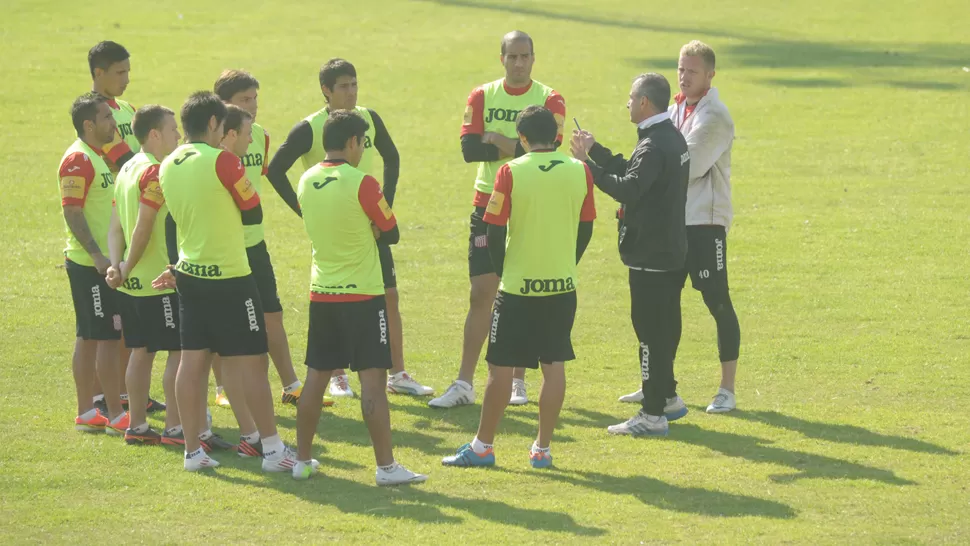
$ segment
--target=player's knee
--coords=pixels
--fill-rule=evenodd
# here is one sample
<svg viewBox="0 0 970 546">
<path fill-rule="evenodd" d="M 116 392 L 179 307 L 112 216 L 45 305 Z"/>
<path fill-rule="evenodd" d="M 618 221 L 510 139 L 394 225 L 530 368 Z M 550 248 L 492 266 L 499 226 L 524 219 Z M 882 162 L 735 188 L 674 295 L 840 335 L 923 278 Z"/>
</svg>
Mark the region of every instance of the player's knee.
<svg viewBox="0 0 970 546">
<path fill-rule="evenodd" d="M 706 290 L 702 292 L 703 299 L 711 314 L 716 318 L 730 313 L 733 309 L 728 289 L 725 287 L 718 287 Z"/>
<path fill-rule="evenodd" d="M 486 307 L 490 309 L 495 298 L 496 292 L 489 283 L 481 282 L 483 283 L 473 283 L 470 292 L 470 304 L 472 308 L 482 308 Z"/>
</svg>

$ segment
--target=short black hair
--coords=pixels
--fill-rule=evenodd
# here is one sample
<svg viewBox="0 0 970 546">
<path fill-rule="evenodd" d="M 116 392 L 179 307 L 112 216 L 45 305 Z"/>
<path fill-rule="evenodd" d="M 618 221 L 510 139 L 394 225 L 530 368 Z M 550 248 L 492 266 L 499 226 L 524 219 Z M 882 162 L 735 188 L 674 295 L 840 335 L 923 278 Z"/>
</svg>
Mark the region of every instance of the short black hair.
<svg viewBox="0 0 970 546">
<path fill-rule="evenodd" d="M 214 116 L 218 122 L 222 122 L 227 116 L 227 107 L 214 93 L 207 91 L 196 91 L 188 97 L 181 109 L 180 116 L 183 129 L 189 140 L 204 136 L 208 130 L 209 120 Z"/>
<path fill-rule="evenodd" d="M 89 70 L 93 79 L 96 67 L 106 71 L 112 65 L 130 58 L 129 52 L 121 45 L 112 41 L 101 41 L 89 50 L 88 56 Z"/>
<path fill-rule="evenodd" d="M 552 112 L 541 106 L 533 105 L 526 108 L 518 115 L 516 123 L 516 131 L 525 138 L 530 145 L 535 144 L 553 144 L 558 134 L 558 124 Z"/>
<path fill-rule="evenodd" d="M 73 103 L 71 107 L 71 114 L 72 122 L 78 137 L 83 137 L 84 131 L 84 121 L 90 121 L 96 124 L 97 113 L 99 104 L 106 102 L 107 99 L 101 95 L 93 92 L 88 92 L 78 97 Z"/>
<path fill-rule="evenodd" d="M 140 144 L 144 144 L 152 130 L 160 129 L 162 124 L 166 117 L 170 115 L 174 116 L 174 112 L 169 108 L 159 105 L 147 105 L 138 109 L 135 114 L 132 123 L 132 132 Z"/>
<path fill-rule="evenodd" d="M 518 41 L 528 41 L 530 48 L 530 54 L 534 54 L 534 44 L 532 38 L 524 32 L 516 30 L 504 35 L 501 44 L 501 55 L 506 55 L 507 46 L 512 43 Z"/>
<path fill-rule="evenodd" d="M 249 73 L 241 70 L 232 69 L 228 69 L 223 71 L 215 83 L 213 90 L 216 95 L 222 100 L 227 102 L 231 100 L 234 95 L 252 88 L 260 89 L 258 80 Z"/>
<path fill-rule="evenodd" d="M 646 97 L 658 112 L 664 112 L 668 109 L 671 93 L 670 85 L 663 75 L 656 73 L 645 73 L 637 77 L 634 81 L 634 94 L 638 97 Z"/>
<path fill-rule="evenodd" d="M 227 115 L 225 119 L 225 124 L 224 129 L 227 133 L 230 129 L 239 132 L 242 126 L 245 121 L 250 121 L 253 119 L 251 114 L 238 106 L 232 105 L 227 105 Z"/>
<path fill-rule="evenodd" d="M 335 58 L 328 61 L 321 68 L 319 74 L 319 81 L 320 85 L 332 90 L 339 76 L 344 76 L 357 77 L 356 69 L 352 63 L 340 58 Z"/>
<path fill-rule="evenodd" d="M 355 111 L 345 110 L 333 110 L 330 114 L 323 128 L 323 143 L 325 151 L 339 151 L 344 149 L 351 138 L 356 136 L 362 142 L 366 132 L 370 127 L 367 121 Z"/>
</svg>

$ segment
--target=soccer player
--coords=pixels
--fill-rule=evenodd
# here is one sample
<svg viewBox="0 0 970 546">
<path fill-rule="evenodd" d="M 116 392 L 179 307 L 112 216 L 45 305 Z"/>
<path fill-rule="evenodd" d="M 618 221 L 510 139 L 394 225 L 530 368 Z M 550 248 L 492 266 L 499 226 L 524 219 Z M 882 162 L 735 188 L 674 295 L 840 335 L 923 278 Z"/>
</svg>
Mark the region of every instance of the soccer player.
<svg viewBox="0 0 970 546">
<path fill-rule="evenodd" d="M 334 370 L 349 368 L 358 373 L 361 385 L 361 410 L 372 440 L 377 465 L 376 480 L 378 485 L 424 482 L 428 476 L 414 473 L 394 461 L 392 449 L 390 418 L 386 391 L 387 372 L 391 364 L 385 295 L 378 246 L 398 243 L 399 231 L 395 217 L 376 180 L 358 168 L 364 152 L 369 124 L 358 112 L 332 109 L 320 132 L 326 154 L 323 161 L 305 172 L 299 181 L 297 192 L 306 230 L 312 242 L 312 259 L 307 356 L 308 376 L 298 408 L 297 425 L 299 461 L 291 473 L 295 479 L 307 479 L 316 469 L 310 454 L 313 439 L 320 418 L 322 398 Z"/>
<path fill-rule="evenodd" d="M 102 41 L 90 49 L 88 55 L 88 62 L 93 84 L 93 91 L 106 99 L 117 125 L 117 135 L 102 148 L 111 169 L 115 173 L 141 148 L 133 133 L 132 122 L 135 110 L 129 103 L 120 99 L 129 84 L 130 64 L 130 53 L 120 44 L 110 41 Z"/>
<path fill-rule="evenodd" d="M 541 364 L 543 379 L 539 402 L 539 432 L 530 452 L 530 464 L 538 469 L 551 466 L 550 442 L 565 396 L 564 362 L 575 359 L 570 338 L 576 310 L 577 265 L 591 238 L 595 212 L 592 176 L 587 165 L 556 150 L 554 143 L 558 133 L 557 122 L 551 111 L 539 106 L 528 106 L 518 115 L 516 125 L 522 147 L 528 153 L 500 167 L 484 218 L 492 261 L 501 280 L 493 311 L 487 358 L 489 375 L 483 401 L 479 428 L 473 441 L 442 461 L 445 466 L 491 466 L 496 463 L 492 447 L 498 425 L 509 402 L 508 394 L 513 380 L 513 367 L 536 369 Z"/>
<path fill-rule="evenodd" d="M 283 309 L 278 295 L 275 275 L 264 237 L 264 228 L 261 224 L 244 227 L 244 237 L 249 264 L 263 303 L 270 356 L 276 368 L 283 386 L 281 402 L 296 405 L 303 385 L 294 371 L 289 344 L 283 322 Z M 244 120 L 243 131 L 239 132 L 238 149 L 230 150 L 240 156 L 249 179 L 258 194 L 262 195 L 261 181 L 268 168 L 269 134 L 257 122 L 259 82 L 249 73 L 239 70 L 225 70 L 214 83 L 214 93 L 228 105 L 235 105 L 249 114 L 250 120 Z"/>
<path fill-rule="evenodd" d="M 319 81 L 327 106 L 304 119 L 295 126 L 277 152 L 269 166 L 267 177 L 281 197 L 300 215 L 299 203 L 286 174 L 299 158 L 306 171 L 323 160 L 325 156 L 322 137 L 325 122 L 331 111 L 339 109 L 355 111 L 370 124 L 364 138 L 364 149 L 359 168 L 374 177 L 374 148 L 380 154 L 383 164 L 383 192 L 389 205 L 393 206 L 399 176 L 400 162 L 399 154 L 381 118 L 375 111 L 357 104 L 358 88 L 356 68 L 344 59 L 330 59 L 319 71 Z M 403 331 L 396 280 L 396 272 L 390 247 L 379 243 L 378 247 L 385 289 L 388 327 L 393 367 L 387 383 L 387 390 L 393 393 L 426 396 L 434 392 L 432 388 L 420 384 L 406 371 L 403 347 Z M 345 370 L 334 370 L 329 389 L 330 395 L 337 397 L 354 397 Z"/>
<path fill-rule="evenodd" d="M 637 126 L 638 142 L 628 160 L 600 145 L 588 131 L 575 131 L 571 143 L 572 156 L 586 162 L 593 174 L 595 185 L 620 203 L 618 248 L 622 262 L 628 267 L 632 323 L 639 342 L 637 358 L 641 373 L 643 397 L 641 410 L 626 422 L 608 427 L 610 434 L 666 436 L 669 430 L 668 422 L 685 416 L 689 410 L 676 392 L 674 361 L 681 335 L 681 294 L 683 286 L 681 271 L 686 263 L 687 239 L 684 218 L 690 157 L 685 139 L 671 122 L 667 111 L 670 100 L 670 85 L 661 74 L 647 73 L 634 78 L 627 105 L 631 122 Z"/>
<path fill-rule="evenodd" d="M 479 357 L 490 328 L 492 306 L 500 283 L 489 254 L 486 224 L 483 219 L 498 170 L 508 161 L 525 153 L 517 136 L 515 123 L 518 115 L 528 106 L 540 105 L 552 112 L 558 124 L 558 132 L 554 144 L 556 148 L 561 144 L 566 105 L 561 95 L 551 88 L 530 78 L 535 58 L 533 41 L 529 35 L 515 30 L 502 38 L 500 59 L 505 71 L 505 77 L 474 89 L 468 98 L 460 134 L 462 152 L 465 163 L 479 163 L 475 183 L 474 210 L 471 216 L 469 246 L 470 307 L 465 322 L 461 363 L 458 377 L 443 395 L 428 402 L 431 407 L 446 408 L 473 403 L 475 398 L 473 380 Z M 510 404 L 520 405 L 528 402 L 523 369 L 514 371 Z"/>
<path fill-rule="evenodd" d="M 244 392 L 228 390 L 233 407 L 248 406 L 257 430 L 246 430 L 246 423 L 240 422 L 240 454 L 249 455 L 247 447 L 261 442 L 264 471 L 290 471 L 295 464 L 295 454 L 284 445 L 277 432 L 273 410 L 273 398 L 267 375 L 267 338 L 260 297 L 245 254 L 243 225 L 257 225 L 263 219 L 260 201 L 238 157 L 220 148 L 227 111 L 225 104 L 211 92 L 199 91 L 188 97 L 181 110 L 181 121 L 188 143 L 179 147 L 162 162 L 160 173 L 161 189 L 177 228 L 179 259 L 173 276 L 178 290 L 182 354 L 176 380 L 176 395 L 184 433 L 185 449 L 184 469 L 191 471 L 218 466 L 218 462 L 206 455 L 205 442 L 213 438 L 211 430 L 204 430 L 204 401 L 210 361 L 213 354 L 221 356 L 226 381 L 238 377 Z"/>
<path fill-rule="evenodd" d="M 67 242 L 64 252 L 66 269 L 70 284 L 76 320 L 76 339 L 73 357 L 73 371 L 78 401 L 78 415 L 74 424 L 77 430 L 89 432 L 105 431 L 113 435 L 123 435 L 128 427 L 129 416 L 121 407 L 118 371 L 120 327 L 115 293 L 106 285 L 105 274 L 111 263 L 104 253 L 108 248 L 108 229 L 111 217 L 114 192 L 114 177 L 99 150 L 113 139 L 117 128 L 109 107 L 103 97 L 89 92 L 76 99 L 71 108 L 71 118 L 78 138 L 63 155 L 58 170 L 58 178 Z M 104 388 L 107 417 L 94 407 L 95 375 Z"/>
<path fill-rule="evenodd" d="M 723 413 L 735 409 L 735 379 L 740 346 L 740 326 L 730 296 L 728 283 L 726 235 L 733 218 L 730 181 L 731 148 L 734 136 L 734 124 L 726 106 L 720 101 L 717 89 L 711 86 L 715 72 L 715 52 L 706 44 L 696 40 L 684 45 L 680 52 L 678 70 L 680 91 L 668 111 L 674 124 L 685 137 L 691 156 L 686 211 L 688 245 L 686 268 L 683 272 L 684 282 L 689 274 L 693 288 L 699 291 L 717 325 L 717 344 L 721 365 L 721 384 L 712 402 L 707 408 L 707 413 Z M 619 398 L 625 402 L 640 402 L 643 390 Z"/>
<path fill-rule="evenodd" d="M 130 425 L 125 434 L 127 444 L 158 445 L 163 438 L 147 424 L 147 411 L 152 368 L 157 350 L 168 352 L 163 382 L 167 411 L 164 431 L 168 437 L 178 435 L 180 425 L 175 395 L 175 380 L 180 358 L 180 342 L 178 326 L 178 295 L 171 289 L 159 293 L 151 288 L 151 280 L 170 262 L 165 230 L 168 211 L 159 183 L 160 161 L 176 149 L 180 136 L 173 111 L 162 106 L 152 105 L 140 108 L 133 119 L 133 131 L 141 149 L 122 167 L 115 184 L 115 211 L 108 237 L 112 266 L 108 268 L 107 279 L 109 286 L 118 289 L 125 343 L 131 353 L 126 375 L 129 398 Z"/>
</svg>

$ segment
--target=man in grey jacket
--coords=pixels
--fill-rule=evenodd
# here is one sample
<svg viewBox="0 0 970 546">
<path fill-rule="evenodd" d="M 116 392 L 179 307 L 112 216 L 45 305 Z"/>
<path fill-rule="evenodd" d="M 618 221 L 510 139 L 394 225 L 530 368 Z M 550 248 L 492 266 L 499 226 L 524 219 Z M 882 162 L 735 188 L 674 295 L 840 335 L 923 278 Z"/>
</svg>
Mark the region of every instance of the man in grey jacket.
<svg viewBox="0 0 970 546">
<path fill-rule="evenodd" d="M 716 321 L 722 376 L 720 387 L 707 411 L 711 413 L 727 412 L 735 408 L 735 379 L 740 343 L 740 327 L 729 293 L 727 269 L 727 251 L 726 236 L 733 217 L 730 182 L 730 160 L 735 127 L 726 107 L 719 99 L 717 89 L 711 87 L 715 71 L 715 53 L 707 44 L 694 40 L 681 49 L 678 66 L 680 91 L 668 111 L 674 124 L 686 138 L 691 157 L 686 212 L 688 245 L 687 264 L 683 279 L 689 274 L 693 288 L 701 292 L 705 303 Z M 642 391 L 619 398 L 625 402 L 639 402 L 642 398 Z"/>
</svg>

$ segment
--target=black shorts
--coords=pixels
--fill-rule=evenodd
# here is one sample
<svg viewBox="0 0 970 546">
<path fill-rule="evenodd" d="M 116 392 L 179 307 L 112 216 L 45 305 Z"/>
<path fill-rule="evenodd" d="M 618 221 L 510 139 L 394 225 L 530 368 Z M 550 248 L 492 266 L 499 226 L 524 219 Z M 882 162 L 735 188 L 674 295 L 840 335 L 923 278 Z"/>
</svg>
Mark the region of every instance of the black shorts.
<svg viewBox="0 0 970 546">
<path fill-rule="evenodd" d="M 121 312 L 125 346 L 131 349 L 144 348 L 150 353 L 161 351 L 179 351 L 181 347 L 178 316 L 179 299 L 176 293 L 138 297 L 118 292 Z"/>
<path fill-rule="evenodd" d="M 538 368 L 538 363 L 566 362 L 575 359 L 571 341 L 571 331 L 575 316 L 577 300 L 575 291 L 551 296 L 540 296 L 534 297 L 515 295 L 500 291 L 497 295 L 494 304 L 486 361 L 492 365 L 506 367 Z"/>
<path fill-rule="evenodd" d="M 485 207 L 476 207 L 470 218 L 470 230 L 468 255 L 469 273 L 470 278 L 486 274 L 495 273 L 495 269 L 492 263 L 487 244 L 487 225 L 484 221 Z"/>
<path fill-rule="evenodd" d="M 306 363 L 307 367 L 320 371 L 329 371 L 348 368 L 355 372 L 370 369 L 390 369 L 392 365 L 387 326 L 387 316 L 385 296 L 378 296 L 369 300 L 354 302 L 310 302 Z"/>
<path fill-rule="evenodd" d="M 686 266 L 694 290 L 703 291 L 722 289 L 726 291 L 728 287 L 727 258 L 726 230 L 724 226 L 705 225 L 703 226 L 687 226 L 688 248 Z"/>
<path fill-rule="evenodd" d="M 395 266 L 391 249 L 389 245 L 383 245 L 379 244 L 378 246 L 380 262 L 381 264 L 383 281 L 385 289 L 390 288 L 396 288 L 396 275 Z"/>
<path fill-rule="evenodd" d="M 76 320 L 76 337 L 86 340 L 119 340 L 121 336 L 121 319 L 117 302 L 118 293 L 107 286 L 104 275 L 100 274 L 95 267 L 80 265 L 70 260 L 66 260 L 65 266 L 69 280 Z"/>
<path fill-rule="evenodd" d="M 277 286 L 274 270 L 272 265 L 265 240 L 246 249 L 249 263 L 263 306 L 263 313 L 271 313 L 282 312 L 282 306 L 278 295 Z"/>
<path fill-rule="evenodd" d="M 228 279 L 201 279 L 175 271 L 179 299 L 179 327 L 182 350 L 207 350 L 225 357 L 234 356 L 260 355 L 268 352 L 265 322 L 259 291 L 252 275 Z"/>
</svg>

